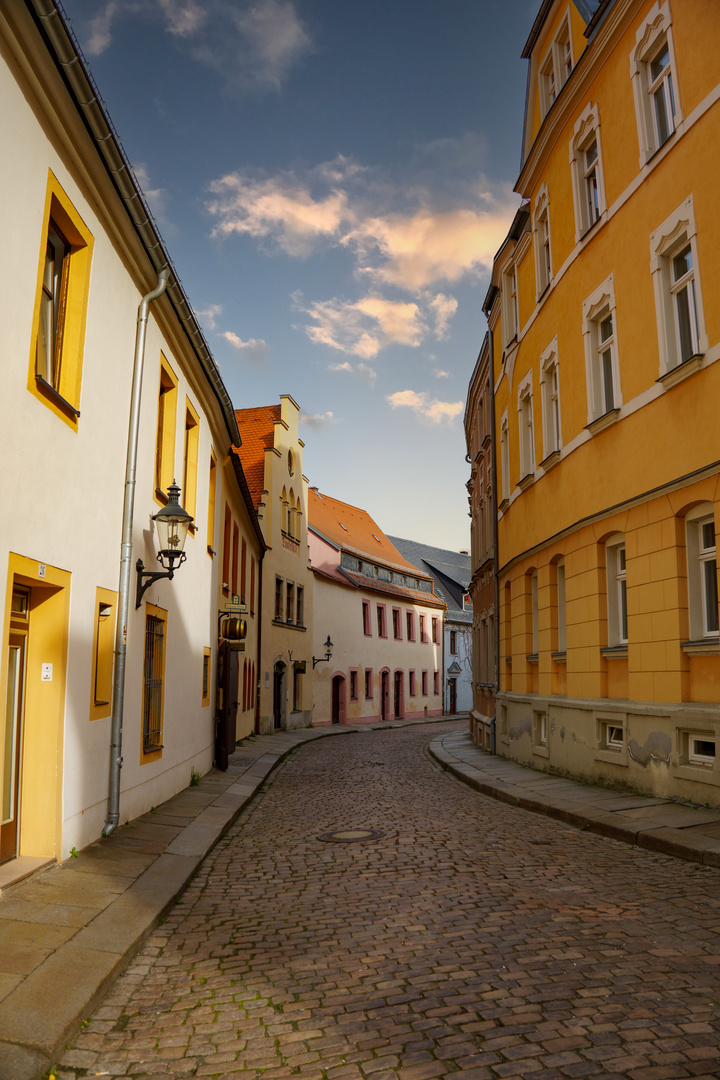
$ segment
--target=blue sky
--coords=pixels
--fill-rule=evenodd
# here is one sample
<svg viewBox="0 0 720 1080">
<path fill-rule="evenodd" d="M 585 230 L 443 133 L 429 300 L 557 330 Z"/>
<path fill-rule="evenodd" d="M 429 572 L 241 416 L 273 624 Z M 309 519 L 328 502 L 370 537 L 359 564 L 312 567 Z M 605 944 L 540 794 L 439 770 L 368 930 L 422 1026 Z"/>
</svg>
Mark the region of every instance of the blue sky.
<svg viewBox="0 0 720 1080">
<path fill-rule="evenodd" d="M 277 403 L 279 393 L 290 393 L 300 404 L 305 474 L 323 492 L 366 509 L 386 532 L 447 548 L 469 548 L 463 415 L 467 386 L 486 327 L 481 309 L 492 259 L 519 203 L 512 190 L 518 169 L 527 67 L 520 56 L 540 0 L 67 0 L 67 12 L 237 408 Z"/>
</svg>

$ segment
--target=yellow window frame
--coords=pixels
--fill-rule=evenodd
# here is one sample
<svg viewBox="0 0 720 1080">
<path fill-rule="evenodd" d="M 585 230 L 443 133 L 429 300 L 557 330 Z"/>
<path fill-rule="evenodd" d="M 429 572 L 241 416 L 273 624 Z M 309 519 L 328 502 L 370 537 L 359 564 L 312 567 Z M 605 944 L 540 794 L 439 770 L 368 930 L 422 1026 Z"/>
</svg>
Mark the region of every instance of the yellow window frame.
<svg viewBox="0 0 720 1080">
<path fill-rule="evenodd" d="M 90 690 L 90 711 L 89 717 L 92 722 L 110 716 L 112 708 L 112 689 L 114 645 L 117 605 L 117 593 L 97 586 L 96 591 L 94 614 L 92 660 L 92 678 Z"/>
<path fill-rule="evenodd" d="M 161 352 L 159 378 L 154 481 L 154 501 L 162 506 L 167 505 L 167 490 L 175 479 L 175 452 L 178 379 L 166 357 Z"/>
<path fill-rule="evenodd" d="M 54 174 L 49 170 L 45 202 L 33 317 L 27 389 L 32 395 L 73 430 L 77 432 L 78 426 L 91 265 L 94 242 L 93 236 Z M 66 269 L 67 279 L 64 291 L 60 371 L 57 388 L 49 384 L 36 372 L 39 327 L 47 245 L 52 221 L 70 246 Z"/>
<path fill-rule="evenodd" d="M 197 476 L 199 449 L 199 437 L 200 427 L 198 414 L 188 398 L 186 399 L 184 442 L 183 481 L 183 489 L 181 495 L 181 503 L 185 510 L 194 518 L 196 514 L 197 484 Z M 195 522 L 190 527 L 190 534 L 194 534 L 197 527 Z"/>
</svg>

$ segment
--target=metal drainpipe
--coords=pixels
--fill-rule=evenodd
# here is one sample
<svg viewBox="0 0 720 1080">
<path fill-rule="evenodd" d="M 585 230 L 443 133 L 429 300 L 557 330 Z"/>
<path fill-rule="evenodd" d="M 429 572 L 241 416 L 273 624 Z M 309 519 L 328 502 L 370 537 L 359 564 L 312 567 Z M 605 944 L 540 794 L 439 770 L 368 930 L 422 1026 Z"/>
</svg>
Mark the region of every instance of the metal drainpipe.
<svg viewBox="0 0 720 1080">
<path fill-rule="evenodd" d="M 111 725 L 111 740 L 108 817 L 101 835 L 108 837 L 113 833 L 119 821 L 120 777 L 122 765 L 122 737 L 127 630 L 131 584 L 132 538 L 140 410 L 146 331 L 150 303 L 165 292 L 169 275 L 169 267 L 164 267 L 159 273 L 157 287 L 142 298 L 138 311 L 130 414 L 128 436 L 120 566 L 118 603 L 113 674 L 113 703 Z"/>
<path fill-rule="evenodd" d="M 493 565 L 495 618 L 494 623 L 494 685 L 495 709 L 491 724 L 491 753 L 496 754 L 497 695 L 499 691 L 499 665 L 500 621 L 498 563 L 497 478 L 496 431 L 494 395 L 495 376 L 494 367 L 494 344 L 493 331 L 488 328 L 488 338 L 490 373 L 491 461 L 493 529 Z"/>
</svg>

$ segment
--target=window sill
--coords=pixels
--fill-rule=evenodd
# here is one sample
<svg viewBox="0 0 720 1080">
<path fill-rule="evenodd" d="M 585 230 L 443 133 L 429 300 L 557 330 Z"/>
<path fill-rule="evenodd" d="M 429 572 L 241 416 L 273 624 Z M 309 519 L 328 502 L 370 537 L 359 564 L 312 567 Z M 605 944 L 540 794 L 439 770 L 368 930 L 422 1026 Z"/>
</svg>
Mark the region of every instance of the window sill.
<svg viewBox="0 0 720 1080">
<path fill-rule="evenodd" d="M 506 656 L 505 659 L 506 664 L 511 665 L 512 665 L 512 656 Z"/>
<path fill-rule="evenodd" d="M 539 664 L 539 653 L 534 653 L 532 654 L 526 654 L 526 659 L 529 664 L 535 665 Z"/>
<path fill-rule="evenodd" d="M 594 756 L 595 760 L 626 767 L 628 766 L 627 754 L 624 748 L 611 749 L 606 747 L 595 749 Z"/>
<path fill-rule="evenodd" d="M 209 543 L 207 546 L 207 552 L 210 557 L 214 557 L 217 553 Z"/>
<path fill-rule="evenodd" d="M 49 383 L 40 375 L 36 373 L 35 377 L 37 389 L 71 419 L 76 419 L 80 417 L 80 412 L 69 402 Z"/>
<path fill-rule="evenodd" d="M 276 626 L 299 631 L 306 632 L 306 626 L 290 622 L 283 619 L 274 618 L 271 623 Z"/>
<path fill-rule="evenodd" d="M 669 370 L 659 377 L 656 381 L 662 384 L 664 388 L 671 388 L 701 369 L 704 354 L 695 354 L 686 360 Z"/>
<path fill-rule="evenodd" d="M 533 755 L 545 758 L 549 758 L 549 749 L 545 746 L 537 745 L 533 745 L 532 749 Z"/>
<path fill-rule="evenodd" d="M 509 505 L 509 498 L 504 498 L 498 506 L 498 512 L 503 513 L 508 509 Z"/>
<path fill-rule="evenodd" d="M 704 639 L 681 642 L 681 648 L 686 654 L 691 656 L 712 655 L 720 655 L 720 637 L 710 638 Z"/>
<path fill-rule="evenodd" d="M 489 431 L 485 434 L 480 446 L 485 449 L 490 445 L 491 439 L 491 434 Z"/>
<path fill-rule="evenodd" d="M 605 210 L 593 222 L 586 226 L 582 226 L 584 227 L 577 237 L 577 242 L 583 242 L 591 237 L 593 233 L 597 230 L 597 228 L 604 220 Z"/>
<path fill-rule="evenodd" d="M 281 530 L 282 536 L 286 539 L 290 541 L 294 544 L 298 546 L 300 545 L 300 540 L 290 534 L 284 530 Z"/>
<path fill-rule="evenodd" d="M 565 651 L 561 652 L 552 652 L 551 656 L 554 662 L 560 664 L 566 664 L 567 656 L 566 652 Z"/>
<path fill-rule="evenodd" d="M 166 493 L 161 489 L 156 487 L 154 494 L 156 500 L 164 506 L 166 506 L 168 502 L 168 497 Z"/>
<path fill-rule="evenodd" d="M 696 782 L 710 784 L 716 786 L 720 786 L 720 775 L 713 765 L 705 764 L 683 762 L 672 771 L 675 777 L 681 779 L 685 779 Z"/>
<path fill-rule="evenodd" d="M 523 492 L 532 485 L 535 479 L 535 474 L 532 472 L 527 474 L 522 478 L 518 482 L 518 486 L 522 492 Z"/>
<path fill-rule="evenodd" d="M 619 416 L 620 411 L 619 407 L 607 412 L 599 416 L 586 425 L 586 429 L 593 435 L 598 433 L 604 430 L 616 422 Z"/>
<path fill-rule="evenodd" d="M 549 454 L 540 464 L 546 473 L 559 462 L 561 455 L 560 449 L 556 449 Z"/>
<path fill-rule="evenodd" d="M 614 646 L 602 648 L 600 649 L 601 655 L 607 659 L 626 659 L 628 656 L 628 644 L 622 644 Z"/>
</svg>

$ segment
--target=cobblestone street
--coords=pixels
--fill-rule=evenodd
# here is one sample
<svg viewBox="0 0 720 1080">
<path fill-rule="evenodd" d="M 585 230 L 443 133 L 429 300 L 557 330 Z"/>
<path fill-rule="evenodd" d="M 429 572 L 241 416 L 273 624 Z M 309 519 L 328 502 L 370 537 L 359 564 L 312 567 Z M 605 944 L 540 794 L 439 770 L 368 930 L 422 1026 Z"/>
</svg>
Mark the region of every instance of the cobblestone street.
<svg viewBox="0 0 720 1080">
<path fill-rule="evenodd" d="M 297 1076 L 331 1080 L 421 1080 L 449 1076 L 472 1080 L 585 1077 L 673 1080 L 720 1077 L 720 872 L 621 844 L 485 798 L 443 773 L 424 753 L 430 738 L 463 725 L 453 722 L 326 738 L 293 752 L 206 860 L 199 875 L 78 1036 L 58 1068 L 58 1077 L 100 1076 L 249 1078 L 271 1080 Z M 346 843 L 322 842 L 319 834 L 340 829 L 383 830 L 379 839 Z"/>
</svg>

